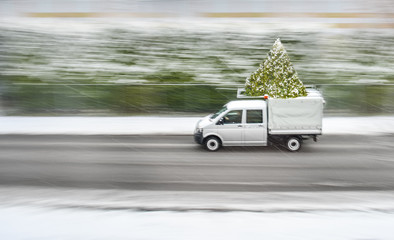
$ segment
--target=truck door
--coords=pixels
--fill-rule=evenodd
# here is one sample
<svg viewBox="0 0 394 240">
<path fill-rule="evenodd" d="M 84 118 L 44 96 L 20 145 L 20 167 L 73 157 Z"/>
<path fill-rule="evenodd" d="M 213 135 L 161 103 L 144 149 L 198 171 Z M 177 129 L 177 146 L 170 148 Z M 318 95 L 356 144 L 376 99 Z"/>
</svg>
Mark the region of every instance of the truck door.
<svg viewBox="0 0 394 240">
<path fill-rule="evenodd" d="M 246 121 L 244 127 L 244 145 L 247 146 L 266 146 L 267 144 L 267 123 L 263 121 L 265 119 L 264 115 L 264 111 L 261 109 L 249 109 L 251 110 L 246 110 Z"/>
<path fill-rule="evenodd" d="M 223 141 L 223 145 L 242 145 L 242 137 L 243 133 L 242 116 L 243 110 L 233 110 L 228 112 L 228 113 L 224 115 L 222 124 L 221 125 L 217 125 L 217 133 L 222 137 Z"/>
</svg>

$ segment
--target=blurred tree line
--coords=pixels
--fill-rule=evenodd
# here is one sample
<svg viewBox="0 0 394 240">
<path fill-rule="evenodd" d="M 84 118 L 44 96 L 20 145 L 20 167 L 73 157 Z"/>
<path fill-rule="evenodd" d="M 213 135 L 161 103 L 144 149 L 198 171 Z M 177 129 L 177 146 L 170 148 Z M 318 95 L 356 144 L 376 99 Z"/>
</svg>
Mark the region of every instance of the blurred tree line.
<svg viewBox="0 0 394 240">
<path fill-rule="evenodd" d="M 242 29 L 230 28 L 226 25 L 216 29 L 165 27 L 146 29 L 105 25 L 92 31 L 84 32 L 58 28 L 54 29 L 28 26 L 20 27 L 0 25 L 0 106 L 3 114 L 13 115 L 102 114 L 151 114 L 212 112 L 229 100 L 236 99 L 236 87 L 243 87 L 245 80 L 259 65 L 265 57 L 276 38 L 280 37 L 301 80 L 306 84 L 314 84 L 322 91 L 327 103 L 325 111 L 331 114 L 393 114 L 394 68 L 394 45 L 393 36 L 390 30 L 302 30 L 292 31 L 286 30 Z"/>
<path fill-rule="evenodd" d="M 94 85 L 69 85 L 65 84 L 45 85 L 30 85 L 19 84 L 6 86 L 1 96 L 2 104 L 6 114 L 13 115 L 143 115 L 182 114 L 207 113 L 214 112 L 227 102 L 236 99 L 237 87 L 233 85 L 229 86 L 203 85 L 162 85 L 152 84 L 130 85 L 121 84 L 115 85 L 98 84 Z M 316 85 L 317 89 L 321 91 L 326 101 L 325 113 L 329 115 L 388 115 L 394 113 L 394 85 Z"/>
</svg>

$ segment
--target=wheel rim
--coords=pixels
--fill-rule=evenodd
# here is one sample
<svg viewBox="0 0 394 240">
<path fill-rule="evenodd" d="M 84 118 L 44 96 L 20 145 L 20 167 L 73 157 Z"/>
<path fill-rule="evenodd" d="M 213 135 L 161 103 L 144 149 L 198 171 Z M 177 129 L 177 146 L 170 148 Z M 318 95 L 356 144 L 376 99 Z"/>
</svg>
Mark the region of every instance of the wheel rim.
<svg viewBox="0 0 394 240">
<path fill-rule="evenodd" d="M 295 151 L 299 149 L 300 147 L 300 142 L 296 139 L 290 139 L 288 142 L 288 148 L 293 151 Z"/>
<path fill-rule="evenodd" d="M 211 139 L 207 141 L 207 148 L 212 151 L 217 150 L 219 145 L 220 144 L 216 141 L 218 140 L 212 139 Z"/>
</svg>

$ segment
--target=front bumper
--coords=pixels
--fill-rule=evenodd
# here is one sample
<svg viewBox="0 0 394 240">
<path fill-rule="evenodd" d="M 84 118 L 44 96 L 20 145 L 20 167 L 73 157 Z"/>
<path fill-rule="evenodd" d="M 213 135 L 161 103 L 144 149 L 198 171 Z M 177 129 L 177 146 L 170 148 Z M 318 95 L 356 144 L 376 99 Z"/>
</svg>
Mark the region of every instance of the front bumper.
<svg viewBox="0 0 394 240">
<path fill-rule="evenodd" d="M 195 132 L 194 135 L 194 141 L 199 144 L 202 144 L 203 142 L 203 133 L 201 132 Z"/>
</svg>

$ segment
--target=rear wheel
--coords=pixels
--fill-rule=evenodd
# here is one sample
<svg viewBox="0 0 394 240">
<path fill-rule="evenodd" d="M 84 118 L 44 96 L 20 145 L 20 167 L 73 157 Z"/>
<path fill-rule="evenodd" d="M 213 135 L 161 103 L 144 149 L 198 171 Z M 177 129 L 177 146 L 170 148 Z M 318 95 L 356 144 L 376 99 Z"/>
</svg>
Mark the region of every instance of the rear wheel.
<svg viewBox="0 0 394 240">
<path fill-rule="evenodd" d="M 301 147 L 301 140 L 299 138 L 295 137 L 291 137 L 289 138 L 288 138 L 286 142 L 286 146 L 288 150 L 293 152 L 298 151 Z"/>
<path fill-rule="evenodd" d="M 205 140 L 204 144 L 206 149 L 210 151 L 216 151 L 221 147 L 221 143 L 219 139 L 216 137 L 215 137 L 211 136 L 213 137 L 209 137 Z"/>
</svg>

